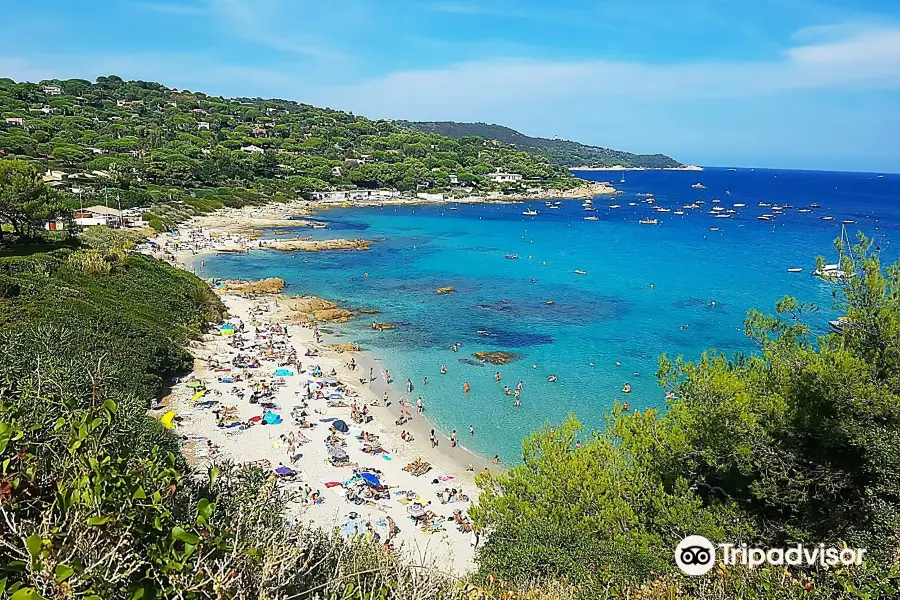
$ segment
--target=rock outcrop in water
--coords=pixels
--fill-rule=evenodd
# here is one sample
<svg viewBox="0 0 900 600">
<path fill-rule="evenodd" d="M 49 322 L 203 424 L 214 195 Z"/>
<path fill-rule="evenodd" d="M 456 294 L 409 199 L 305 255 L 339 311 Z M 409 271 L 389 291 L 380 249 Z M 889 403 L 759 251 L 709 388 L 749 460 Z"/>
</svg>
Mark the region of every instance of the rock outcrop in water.
<svg viewBox="0 0 900 600">
<path fill-rule="evenodd" d="M 358 344 L 352 343 L 345 343 L 341 344 L 334 344 L 330 345 L 330 348 L 340 353 L 351 352 L 359 352 L 360 348 Z"/>
<path fill-rule="evenodd" d="M 448 287 L 442 287 L 435 290 L 436 295 L 437 294 L 448 294 L 456 292 L 455 288 L 451 286 L 446 286 Z"/>
<path fill-rule="evenodd" d="M 491 364 L 500 365 L 505 365 L 517 359 L 519 357 L 515 354 L 510 352 L 500 351 L 489 351 L 485 352 L 475 352 L 472 356 L 477 359 Z"/>
<path fill-rule="evenodd" d="M 230 293 L 253 294 L 273 294 L 280 293 L 285 286 L 284 280 L 279 278 L 269 278 L 257 281 L 235 280 L 225 280 L 221 282 L 225 291 Z"/>
<path fill-rule="evenodd" d="M 285 252 L 312 252 L 346 250 L 352 250 L 363 251 L 368 250 L 372 243 L 371 241 L 360 239 L 343 239 L 315 240 L 296 238 L 290 239 L 282 239 L 264 242 L 264 247 L 270 249 Z"/>
<path fill-rule="evenodd" d="M 284 298 L 283 305 L 288 311 L 287 318 L 293 321 L 302 323 L 321 322 L 344 323 L 352 319 L 356 315 L 353 311 L 339 307 L 335 302 L 312 296 L 301 296 Z"/>
</svg>

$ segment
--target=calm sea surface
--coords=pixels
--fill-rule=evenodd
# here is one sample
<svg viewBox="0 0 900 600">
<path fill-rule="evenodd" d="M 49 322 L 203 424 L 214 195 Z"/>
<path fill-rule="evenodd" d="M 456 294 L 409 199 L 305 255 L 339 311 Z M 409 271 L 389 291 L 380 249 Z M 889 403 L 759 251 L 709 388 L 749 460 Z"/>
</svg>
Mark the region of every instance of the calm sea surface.
<svg viewBox="0 0 900 600">
<path fill-rule="evenodd" d="M 255 279 L 277 275 L 288 282 L 287 292 L 338 299 L 354 308 L 378 308 L 377 320 L 396 323 L 397 329 L 374 334 L 365 315 L 335 331 L 380 356 L 401 389 L 409 376 L 416 385 L 412 397 L 423 396 L 428 417 L 446 433 L 475 426 L 477 436 L 466 444 L 485 454 L 517 460 L 521 438 L 531 430 L 574 413 L 589 428 L 602 427 L 604 412 L 615 399 L 628 400 L 632 408 L 663 407 L 666 403 L 654 375 L 661 352 L 695 359 L 708 347 L 730 354 L 755 351 L 741 330 L 747 309 L 774 310 L 774 303 L 787 294 L 822 307 L 814 322 L 823 331 L 834 314 L 828 285 L 811 275 L 818 254 L 834 263 L 833 241 L 841 235 L 842 220 L 853 237 L 858 230 L 875 239 L 885 263 L 899 259 L 900 175 L 795 171 L 706 169 L 703 173 L 663 171 L 627 172 L 624 184 L 619 173 L 581 173 L 586 179 L 611 180 L 624 194 L 594 198 L 595 213 L 584 210 L 580 201 L 565 201 L 555 210 L 542 203 L 341 209 L 320 214 L 330 227 L 314 231 L 315 237 L 361 237 L 378 241 L 368 252 L 294 253 L 258 252 L 207 257 L 201 275 Z M 483 350 L 514 351 L 520 359 L 504 367 L 477 364 L 470 353 Z M 501 389 L 524 381 L 521 408 Z M 767 222 L 757 218 L 774 211 L 758 203 L 794 206 Z M 716 218 L 708 212 L 715 206 L 736 211 L 731 218 Z M 673 212 L 700 199 L 706 203 L 679 216 Z M 670 212 L 657 212 L 644 199 L 647 193 Z M 454 286 L 456 294 L 435 295 L 436 287 Z M 641 218 L 658 218 L 658 226 L 638 224 Z M 276 235 L 309 235 L 305 228 Z M 540 212 L 535 218 L 521 214 L 530 207 Z M 808 213 L 797 212 L 811 204 L 821 205 Z M 471 393 L 462 393 L 465 381 L 471 382 Z M 449 349 L 455 343 L 463 344 L 456 354 Z M 632 393 L 620 392 L 627 381 Z M 449 373 L 438 373 L 443 362 Z M 493 379 L 499 369 L 503 382 Z M 705 190 L 691 187 L 701 181 Z M 787 272 L 801 266 L 803 273 Z"/>
</svg>

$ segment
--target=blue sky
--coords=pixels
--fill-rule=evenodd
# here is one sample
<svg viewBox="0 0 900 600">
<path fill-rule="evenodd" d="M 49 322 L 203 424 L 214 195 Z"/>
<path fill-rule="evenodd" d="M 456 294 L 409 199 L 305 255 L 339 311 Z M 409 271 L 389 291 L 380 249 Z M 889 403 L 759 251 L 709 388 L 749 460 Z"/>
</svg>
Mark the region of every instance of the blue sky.
<svg viewBox="0 0 900 600">
<path fill-rule="evenodd" d="M 0 32 L 0 76 L 31 80 L 116 74 L 214 94 L 279 97 L 346 110 L 376 118 L 483 121 L 504 124 L 532 135 L 569 139 L 638 152 L 662 152 L 695 164 L 887 171 L 900 172 L 900 4 L 894 0 L 619 0 L 182 0 L 86 1 L 44 0 L 40 2 L 6 2 Z"/>
</svg>

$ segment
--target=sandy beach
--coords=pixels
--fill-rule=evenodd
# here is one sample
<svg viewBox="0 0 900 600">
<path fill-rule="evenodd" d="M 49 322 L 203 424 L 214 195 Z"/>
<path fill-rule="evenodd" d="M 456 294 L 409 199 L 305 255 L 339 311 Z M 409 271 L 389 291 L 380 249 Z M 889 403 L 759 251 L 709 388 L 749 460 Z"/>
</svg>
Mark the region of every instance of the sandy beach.
<svg viewBox="0 0 900 600">
<path fill-rule="evenodd" d="M 280 468 L 290 475 L 281 479 L 298 496 L 291 517 L 322 527 L 339 527 L 347 534 L 376 535 L 415 562 L 455 573 L 463 573 L 474 566 L 473 538 L 465 523 L 470 502 L 477 497 L 474 473 L 501 467 L 465 449 L 469 431 L 459 431 L 456 446 L 427 422 L 428 390 L 416 389 L 410 395 L 402 382 L 388 382 L 384 374 L 391 368 L 377 357 L 341 344 L 348 340 L 324 337 L 313 322 L 300 322 L 290 310 L 292 299 L 278 293 L 246 294 L 234 289 L 213 287 L 227 308 L 235 330 L 213 331 L 191 350 L 196 358 L 194 372 L 175 385 L 163 408 L 152 413 L 161 419 L 168 414 L 176 434 L 185 440 L 185 455 L 197 465 L 223 459 L 256 464 L 273 472 Z M 251 247 L 254 241 L 223 229 L 198 228 L 194 222 L 173 234 L 164 234 L 147 251 L 187 269 L 198 254 L 236 247 Z M 334 443 L 348 455 L 335 466 Z M 337 419 L 349 426 L 346 433 L 331 429 Z M 425 395 L 423 415 L 416 407 L 418 395 Z M 427 462 L 420 475 L 408 466 Z M 365 483 L 374 475 L 382 488 Z M 433 447 L 430 438 L 433 431 L 437 446 Z"/>
</svg>

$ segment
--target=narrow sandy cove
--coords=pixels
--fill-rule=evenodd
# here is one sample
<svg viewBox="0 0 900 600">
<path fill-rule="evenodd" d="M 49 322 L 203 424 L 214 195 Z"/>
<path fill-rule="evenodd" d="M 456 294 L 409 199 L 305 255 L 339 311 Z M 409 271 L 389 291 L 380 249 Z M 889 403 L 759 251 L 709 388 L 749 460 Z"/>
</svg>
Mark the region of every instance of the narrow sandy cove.
<svg viewBox="0 0 900 600">
<path fill-rule="evenodd" d="M 485 461 L 463 449 L 469 432 L 459 432 L 460 446 L 451 449 L 449 439 L 437 432 L 439 447 L 432 448 L 428 438 L 432 428 L 425 417 L 417 415 L 414 398 L 405 398 L 412 420 L 399 426 L 394 424 L 401 411 L 400 399 L 409 395 L 384 382 L 382 361 L 365 353 L 339 353 L 329 349 L 325 340 L 317 344 L 311 327 L 286 324 L 289 345 L 295 350 L 304 372 L 285 378 L 272 399 L 282 423 L 270 425 L 257 424 L 242 430 L 220 428 L 213 410 L 222 406 L 235 406 L 234 414 L 243 422 L 267 412 L 259 404 L 251 404 L 247 382 L 225 383 L 218 379 L 231 373 L 209 369 L 209 360 L 228 366 L 237 354 L 251 354 L 230 347 L 231 336 L 210 335 L 194 351 L 198 367 L 191 377 L 201 379 L 209 391 L 198 401 L 218 400 L 217 407 L 200 408 L 191 401 L 196 389 L 188 387 L 189 378 L 175 386 L 168 407 L 184 419 L 177 424 L 176 433 L 192 441 L 185 449 L 199 464 L 229 458 L 239 463 L 267 461 L 273 470 L 282 464 L 299 472 L 296 480 L 284 484 L 305 498 L 293 505 L 291 516 L 319 527 L 346 526 L 353 512 L 363 533 L 368 523 L 385 541 L 390 517 L 396 526 L 393 546 L 419 564 L 434 565 L 447 571 L 462 572 L 474 567 L 471 535 L 460 530 L 453 520 L 454 510 L 465 514 L 470 501 L 456 501 L 442 505 L 437 493 L 453 487 L 470 499 L 478 497 L 471 468 L 478 472 L 487 466 Z M 347 501 L 343 486 L 326 487 L 325 482 L 345 482 L 353 478 L 354 467 L 333 467 L 325 442 L 331 425 L 319 419 L 342 419 L 351 427 L 347 435 L 337 435 L 347 442 L 344 450 L 359 468 L 379 469 L 382 483 L 389 486 L 390 499 L 358 504 Z M 290 408 L 302 404 L 313 365 L 318 365 L 326 378 L 333 370 L 347 392 L 345 403 L 367 406 L 374 421 L 362 426 L 353 422 L 350 407 L 329 407 L 325 399 L 308 400 L 307 421 L 317 425 L 309 430 L 294 426 Z M 280 324 L 277 297 L 248 298 L 224 293 L 222 299 L 231 314 L 245 324 L 245 338 L 252 343 L 255 322 L 263 329 L 269 324 Z M 415 495 L 435 517 L 430 528 L 419 528 L 408 512 L 408 496 Z M 364 431 L 377 436 L 389 459 L 363 452 L 364 443 L 356 438 Z M 270 380 L 279 360 L 262 360 L 252 380 Z M 417 458 L 433 465 L 429 473 L 416 477 L 403 468 Z M 292 463 L 288 445 L 280 438 L 294 432 L 310 440 L 296 447 Z M 413 443 L 400 438 L 401 429 L 413 433 Z M 319 492 L 322 502 L 310 503 L 310 493 Z M 236 388 L 248 391 L 242 400 L 233 394 Z M 207 440 L 219 449 L 208 457 Z M 368 377 L 370 367 L 376 377 L 373 382 L 363 383 Z M 387 391 L 389 407 L 371 405 L 383 404 L 383 394 Z M 347 366 L 351 356 L 358 366 L 354 371 Z M 311 350 L 319 353 L 317 357 L 304 356 Z"/>
</svg>

